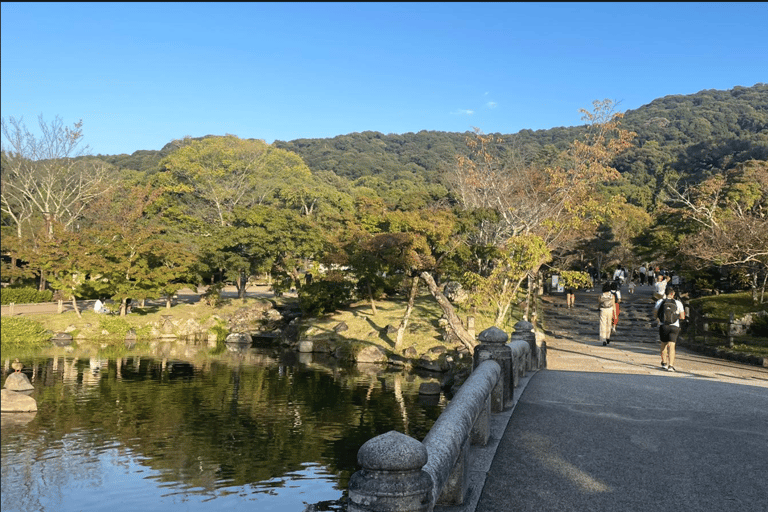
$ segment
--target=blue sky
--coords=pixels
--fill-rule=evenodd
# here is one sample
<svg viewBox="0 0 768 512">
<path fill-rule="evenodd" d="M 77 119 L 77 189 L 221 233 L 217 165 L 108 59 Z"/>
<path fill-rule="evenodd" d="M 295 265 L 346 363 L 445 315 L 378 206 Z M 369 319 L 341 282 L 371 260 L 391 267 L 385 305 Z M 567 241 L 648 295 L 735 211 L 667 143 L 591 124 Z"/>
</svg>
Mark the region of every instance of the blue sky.
<svg viewBox="0 0 768 512">
<path fill-rule="evenodd" d="M 116 154 L 159 149 L 176 137 L 231 134 L 271 141 L 322 138 L 367 130 L 398 134 L 423 130 L 464 132 L 476 127 L 486 133 L 514 134 L 522 129 L 544 129 L 581 124 L 580 108 L 590 109 L 594 100 L 619 100 L 619 110 L 635 109 L 659 97 L 768 82 L 767 3 L 26 3 L 1 2 L 1 117 L 21 117 L 34 133 L 40 113 L 49 122 L 59 115 L 67 126 L 82 119 L 85 139 L 93 154 Z"/>
</svg>

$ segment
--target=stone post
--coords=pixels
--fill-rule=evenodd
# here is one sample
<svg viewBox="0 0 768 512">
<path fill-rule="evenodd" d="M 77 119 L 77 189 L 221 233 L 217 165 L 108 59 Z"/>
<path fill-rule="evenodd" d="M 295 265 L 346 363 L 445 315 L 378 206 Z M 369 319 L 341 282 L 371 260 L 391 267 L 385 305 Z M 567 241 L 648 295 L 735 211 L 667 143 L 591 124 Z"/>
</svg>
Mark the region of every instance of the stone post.
<svg viewBox="0 0 768 512">
<path fill-rule="evenodd" d="M 535 334 L 533 331 L 533 324 L 526 321 L 520 321 L 515 324 L 513 336 L 518 339 L 522 339 L 528 343 L 530 347 L 530 357 L 532 369 L 538 369 L 542 367 L 541 352 L 537 344 Z"/>
<path fill-rule="evenodd" d="M 483 360 L 490 359 L 496 361 L 501 368 L 501 376 L 499 380 L 500 387 L 500 394 L 496 389 L 492 394 L 491 408 L 493 412 L 501 412 L 513 405 L 513 390 L 512 357 L 511 349 L 506 344 L 508 336 L 505 332 L 495 326 L 482 331 L 478 337 L 480 344 L 476 346 L 473 361 L 473 372 Z"/>
<path fill-rule="evenodd" d="M 427 512 L 432 504 L 432 477 L 422 469 L 428 459 L 427 450 L 421 442 L 396 431 L 391 431 L 366 441 L 358 452 L 358 463 L 363 469 L 353 474 L 349 482 L 349 495 L 348 512 Z"/>
</svg>

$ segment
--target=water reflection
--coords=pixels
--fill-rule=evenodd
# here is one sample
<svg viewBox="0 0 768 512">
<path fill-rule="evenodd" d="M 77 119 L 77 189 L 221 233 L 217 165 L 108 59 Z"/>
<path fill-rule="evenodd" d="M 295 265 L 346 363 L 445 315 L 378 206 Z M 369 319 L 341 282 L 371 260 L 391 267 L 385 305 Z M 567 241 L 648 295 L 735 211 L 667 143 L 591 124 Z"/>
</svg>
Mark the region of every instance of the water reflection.
<svg viewBox="0 0 768 512">
<path fill-rule="evenodd" d="M 254 348 L 212 356 L 185 359 L 168 355 L 173 348 L 157 352 L 110 359 L 102 357 L 52 354 L 24 360 L 25 372 L 36 388 L 32 395 L 38 402 L 38 414 L 21 422 L 7 422 L 3 413 L 2 438 L 2 510 L 13 510 L 117 510 L 156 509 L 181 506 L 184 510 L 213 510 L 223 506 L 256 505 L 258 510 L 303 511 L 308 504 L 339 501 L 356 466 L 356 450 L 367 440 L 392 428 L 422 440 L 444 406 L 444 399 L 433 405 L 419 399 L 418 386 L 430 377 L 383 371 L 377 366 L 341 368 L 331 358 Z"/>
</svg>

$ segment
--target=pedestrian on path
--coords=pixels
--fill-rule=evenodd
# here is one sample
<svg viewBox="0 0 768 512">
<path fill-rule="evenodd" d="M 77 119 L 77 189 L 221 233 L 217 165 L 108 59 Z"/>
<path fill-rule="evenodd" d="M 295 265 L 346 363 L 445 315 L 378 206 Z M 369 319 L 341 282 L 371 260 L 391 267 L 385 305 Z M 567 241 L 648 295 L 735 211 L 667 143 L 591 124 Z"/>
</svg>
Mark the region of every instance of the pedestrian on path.
<svg viewBox="0 0 768 512">
<path fill-rule="evenodd" d="M 655 271 L 656 281 L 654 284 L 654 292 L 653 296 L 655 300 L 659 300 L 664 298 L 665 292 L 669 279 L 669 277 L 661 274 Z"/>
<path fill-rule="evenodd" d="M 661 345 L 661 364 L 662 368 L 672 372 L 676 371 L 674 366 L 675 358 L 675 346 L 680 330 L 680 320 L 685 318 L 685 311 L 682 302 L 676 299 L 676 291 L 670 284 L 665 291 L 665 297 L 657 301 L 654 308 L 654 312 L 659 321 L 659 334 Z"/>
<path fill-rule="evenodd" d="M 575 299 L 575 290 L 576 292 L 575 286 L 571 285 L 568 285 L 565 290 L 566 294 L 567 308 L 570 309 L 574 307 Z"/>
<path fill-rule="evenodd" d="M 612 323 L 611 330 L 614 334 L 616 331 L 616 327 L 618 323 L 620 311 L 621 296 L 620 285 L 614 281 L 611 285 L 610 289 L 613 296 L 614 296 L 615 312 Z"/>
<path fill-rule="evenodd" d="M 611 290 L 611 283 L 606 281 L 603 285 L 601 294 L 598 299 L 599 313 L 599 339 L 605 347 L 610 341 L 610 337 L 613 323 L 616 318 L 615 298 Z"/>
</svg>

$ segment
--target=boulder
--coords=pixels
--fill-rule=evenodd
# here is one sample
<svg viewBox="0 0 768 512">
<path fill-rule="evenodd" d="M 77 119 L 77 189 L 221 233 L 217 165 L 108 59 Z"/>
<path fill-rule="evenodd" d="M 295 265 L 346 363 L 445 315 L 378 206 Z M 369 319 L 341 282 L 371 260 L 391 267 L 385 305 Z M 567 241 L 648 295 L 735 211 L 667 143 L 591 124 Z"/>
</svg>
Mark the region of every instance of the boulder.
<svg viewBox="0 0 768 512">
<path fill-rule="evenodd" d="M 12 412 L 25 413 L 37 411 L 37 405 L 35 399 L 20 392 L 4 388 L 0 392 L 0 412 L 5 413 Z"/>
<path fill-rule="evenodd" d="M 428 395 L 439 395 L 441 391 L 440 383 L 436 382 L 425 382 L 419 385 L 419 394 Z"/>
<path fill-rule="evenodd" d="M 461 284 L 455 281 L 451 281 L 445 284 L 444 290 L 444 294 L 447 299 L 451 302 L 455 304 L 460 304 L 466 302 L 469 297 L 468 293 L 463 288 Z"/>
<path fill-rule="evenodd" d="M 417 358 L 418 356 L 418 352 L 415 348 L 415 347 L 411 346 L 403 350 L 403 355 L 408 358 L 413 359 Z"/>
<path fill-rule="evenodd" d="M 252 338 L 249 333 L 241 332 L 232 333 L 227 336 L 225 340 L 225 344 L 246 345 L 252 344 Z"/>
<path fill-rule="evenodd" d="M 312 340 L 301 340 L 298 344 L 298 351 L 301 353 L 310 353 L 314 351 L 314 344 Z"/>
<path fill-rule="evenodd" d="M 4 385 L 4 388 L 13 391 L 29 391 L 34 389 L 34 387 L 29 380 L 25 373 L 18 372 L 14 372 L 8 376 Z"/>
<path fill-rule="evenodd" d="M 386 363 L 388 359 L 387 355 L 381 347 L 375 345 L 371 345 L 363 348 L 356 354 L 354 358 L 357 363 Z"/>
<path fill-rule="evenodd" d="M 62 347 L 70 346 L 73 342 L 73 337 L 71 334 L 64 332 L 57 332 L 51 339 L 52 343 L 57 346 Z"/>
</svg>

